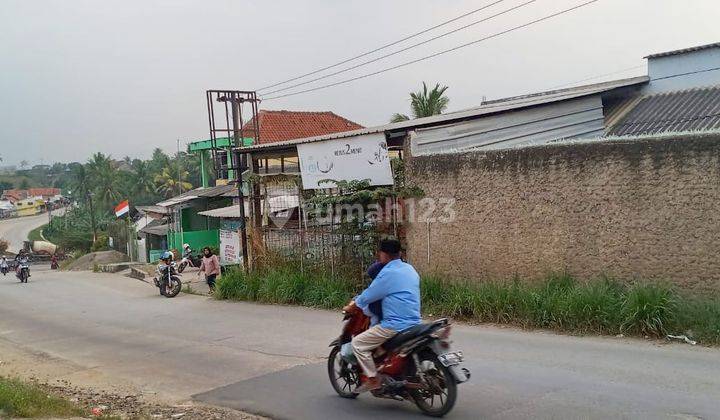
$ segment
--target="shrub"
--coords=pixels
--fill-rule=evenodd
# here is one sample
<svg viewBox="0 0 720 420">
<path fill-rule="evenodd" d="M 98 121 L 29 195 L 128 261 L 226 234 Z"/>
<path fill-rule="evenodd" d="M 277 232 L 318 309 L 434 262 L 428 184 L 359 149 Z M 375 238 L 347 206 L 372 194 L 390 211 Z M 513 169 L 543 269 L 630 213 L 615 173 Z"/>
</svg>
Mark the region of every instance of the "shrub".
<svg viewBox="0 0 720 420">
<path fill-rule="evenodd" d="M 0 254 L 4 254 L 8 250 L 9 246 L 9 242 L 7 240 L 1 239 L 0 240 Z"/>
<path fill-rule="evenodd" d="M 95 241 L 92 245 L 90 249 L 90 252 L 95 252 L 108 250 L 109 248 L 109 238 L 107 234 L 102 233 L 98 235 Z"/>
</svg>

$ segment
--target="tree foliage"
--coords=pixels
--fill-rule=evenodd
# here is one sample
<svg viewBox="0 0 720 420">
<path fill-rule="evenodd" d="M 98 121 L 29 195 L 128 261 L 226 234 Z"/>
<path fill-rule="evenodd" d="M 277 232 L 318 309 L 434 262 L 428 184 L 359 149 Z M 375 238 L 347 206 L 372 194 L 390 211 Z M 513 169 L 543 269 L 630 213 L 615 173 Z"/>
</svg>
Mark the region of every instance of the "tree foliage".
<svg viewBox="0 0 720 420">
<path fill-rule="evenodd" d="M 432 89 L 428 89 L 427 83 L 423 82 L 422 90 L 410 93 L 410 99 L 411 111 L 413 119 L 442 114 L 446 109 L 449 103 L 449 99 L 445 94 L 448 88 L 447 86 L 441 86 L 438 82 Z M 395 113 L 391 118 L 390 122 L 399 122 L 411 119 L 407 114 Z"/>
</svg>

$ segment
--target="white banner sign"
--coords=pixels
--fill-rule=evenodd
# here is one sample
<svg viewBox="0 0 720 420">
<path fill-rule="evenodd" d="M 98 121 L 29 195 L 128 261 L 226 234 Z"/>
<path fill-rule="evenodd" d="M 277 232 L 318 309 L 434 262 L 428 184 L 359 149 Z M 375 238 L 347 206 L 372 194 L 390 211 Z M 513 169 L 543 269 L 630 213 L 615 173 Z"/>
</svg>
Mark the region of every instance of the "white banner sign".
<svg viewBox="0 0 720 420">
<path fill-rule="evenodd" d="M 393 180 L 386 141 L 383 133 L 365 135 L 298 145 L 297 147 L 301 170 L 302 181 L 304 189 L 321 189 L 334 187 L 334 183 L 320 183 L 320 181 L 327 180 L 345 181 L 369 179 L 371 185 L 393 185 Z"/>
<path fill-rule="evenodd" d="M 229 230 L 223 230 L 219 230 L 220 246 L 219 252 L 220 261 L 222 265 L 240 264 L 242 261 L 241 253 L 240 236 L 237 231 Z"/>
</svg>

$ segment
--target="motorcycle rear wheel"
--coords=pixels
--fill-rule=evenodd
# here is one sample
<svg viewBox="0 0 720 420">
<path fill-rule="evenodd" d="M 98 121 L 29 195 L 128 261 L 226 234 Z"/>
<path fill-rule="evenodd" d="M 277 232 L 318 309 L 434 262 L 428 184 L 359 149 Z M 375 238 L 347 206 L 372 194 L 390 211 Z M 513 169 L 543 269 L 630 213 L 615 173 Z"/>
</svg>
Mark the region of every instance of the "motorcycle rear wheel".
<svg viewBox="0 0 720 420">
<path fill-rule="evenodd" d="M 352 399 L 356 398 L 359 394 L 353 391 L 359 387 L 359 376 L 355 367 L 343 359 L 340 350 L 340 346 L 335 346 L 331 351 L 328 360 L 328 373 L 331 384 L 333 388 L 340 397 Z"/>
<path fill-rule="evenodd" d="M 442 365 L 437 356 L 431 353 L 421 353 L 419 356 L 421 366 L 426 361 L 432 363 L 432 368 L 428 369 L 424 372 L 427 380 L 432 389 L 428 390 L 421 389 L 409 391 L 417 407 L 425 414 L 432 417 L 442 417 L 451 411 L 456 402 L 457 396 L 457 383 L 448 368 Z"/>
<path fill-rule="evenodd" d="M 178 273 L 182 273 L 186 267 L 187 265 L 187 263 L 184 263 L 184 262 L 178 265 L 177 270 Z"/>
<path fill-rule="evenodd" d="M 182 281 L 176 276 L 171 276 L 169 288 L 168 287 L 169 290 L 164 293 L 164 296 L 168 298 L 172 298 L 178 295 L 180 292 L 182 288 Z"/>
</svg>

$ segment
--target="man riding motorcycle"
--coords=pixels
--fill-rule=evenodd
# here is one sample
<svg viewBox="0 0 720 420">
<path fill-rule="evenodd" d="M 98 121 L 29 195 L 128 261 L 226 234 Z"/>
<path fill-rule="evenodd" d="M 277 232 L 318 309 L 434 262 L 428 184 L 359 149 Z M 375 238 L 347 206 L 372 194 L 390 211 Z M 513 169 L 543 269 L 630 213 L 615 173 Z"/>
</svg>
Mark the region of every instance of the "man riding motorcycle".
<svg viewBox="0 0 720 420">
<path fill-rule="evenodd" d="M 7 272 L 9 267 L 7 260 L 5 256 L 3 256 L 0 260 L 0 272 L 1 270 L 4 276 Z"/>
<path fill-rule="evenodd" d="M 30 257 L 27 252 L 23 249 L 21 249 L 16 255 L 14 259 L 15 263 L 15 269 L 16 275 L 19 275 L 19 272 L 21 268 L 23 262 L 28 262 L 30 258 Z M 30 277 L 29 273 L 28 272 L 28 277 Z"/>
<path fill-rule="evenodd" d="M 421 323 L 420 308 L 420 279 L 418 274 L 412 266 L 401 260 L 400 255 L 401 247 L 399 241 L 388 239 L 380 242 L 378 253 L 378 261 L 383 267 L 369 286 L 343 309 L 349 312 L 356 306 L 366 313 L 370 312 L 369 307 L 373 302 L 382 301 L 382 318 L 379 324 L 375 325 L 352 339 L 352 347 L 359 364 L 368 379 L 364 384 L 357 389 L 358 393 L 378 389 L 382 386 L 382 382 L 378 376 L 373 357 L 374 350 L 403 330 L 410 328 Z"/>
<path fill-rule="evenodd" d="M 189 244 L 185 243 L 184 245 L 183 243 L 183 251 L 182 258 L 190 258 L 192 254 L 192 250 Z"/>
</svg>

